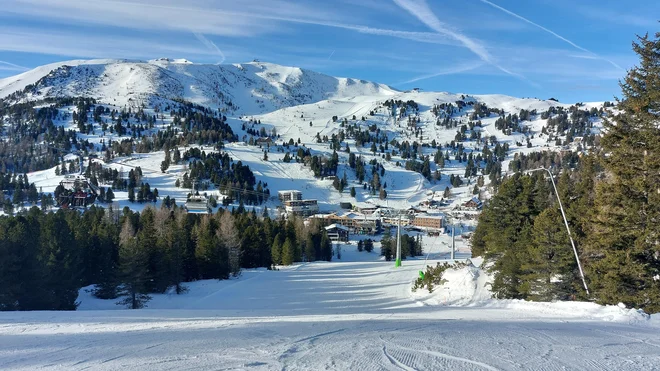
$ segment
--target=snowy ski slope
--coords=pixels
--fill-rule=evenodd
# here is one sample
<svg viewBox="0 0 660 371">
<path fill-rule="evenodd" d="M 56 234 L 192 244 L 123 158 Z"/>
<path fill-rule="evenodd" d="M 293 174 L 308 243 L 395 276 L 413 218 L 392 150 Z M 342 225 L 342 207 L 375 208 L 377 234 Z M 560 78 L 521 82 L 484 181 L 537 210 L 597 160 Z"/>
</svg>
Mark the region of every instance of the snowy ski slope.
<svg viewBox="0 0 660 371">
<path fill-rule="evenodd" d="M 536 303 L 484 301 L 478 290 L 463 290 L 471 282 L 483 283 L 483 279 L 472 280 L 464 271 L 453 272 L 449 291 L 440 286 L 434 300 L 424 293 L 410 294 L 410 284 L 424 264 L 423 260 L 405 261 L 401 269 L 394 269 L 390 262 L 381 261 L 376 253 L 356 252 L 354 246 L 344 246 L 342 261 L 304 264 L 278 271 L 247 271 L 238 279 L 227 281 L 202 281 L 190 284 L 190 292 L 181 296 L 161 295 L 154 298 L 148 310 L 117 310 L 116 305 L 81 294 L 81 310 L 76 312 L 0 313 L 0 365 L 3 370 L 116 370 L 120 369 L 165 370 L 451 370 L 657 370 L 660 364 L 660 333 L 653 323 L 634 311 L 585 303 Z M 465 300 L 463 304 L 445 305 L 448 293 Z M 437 247 L 431 259 L 445 258 L 447 251 Z"/>
</svg>

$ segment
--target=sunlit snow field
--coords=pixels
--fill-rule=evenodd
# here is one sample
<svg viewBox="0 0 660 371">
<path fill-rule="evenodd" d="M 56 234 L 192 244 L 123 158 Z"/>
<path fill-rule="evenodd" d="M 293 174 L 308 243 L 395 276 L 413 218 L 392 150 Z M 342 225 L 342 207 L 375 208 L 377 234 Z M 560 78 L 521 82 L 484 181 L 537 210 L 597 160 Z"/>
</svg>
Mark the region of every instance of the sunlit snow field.
<svg viewBox="0 0 660 371">
<path fill-rule="evenodd" d="M 531 303 L 488 299 L 487 276 L 477 267 L 447 272 L 448 283 L 431 294 L 422 291 L 411 293 L 411 284 L 424 264 L 424 259 L 408 260 L 397 270 L 376 253 L 357 252 L 354 245 L 342 245 L 342 259 L 327 263 L 319 262 L 284 268 L 278 271 L 247 270 L 237 279 L 226 281 L 201 281 L 189 284 L 189 292 L 179 296 L 172 294 L 156 295 L 145 310 L 124 310 L 112 301 L 98 300 L 81 289 L 79 312 L 0 312 L 0 369 L 119 370 L 234 370 L 239 369 L 262 370 L 441 370 L 557 370 L 570 369 L 593 370 L 651 370 L 660 368 L 660 335 L 657 318 L 651 320 L 634 310 L 583 303 Z M 431 253 L 429 263 L 448 258 L 447 235 L 426 242 L 425 248 Z M 464 258 L 468 253 L 460 243 L 457 258 Z"/>
</svg>

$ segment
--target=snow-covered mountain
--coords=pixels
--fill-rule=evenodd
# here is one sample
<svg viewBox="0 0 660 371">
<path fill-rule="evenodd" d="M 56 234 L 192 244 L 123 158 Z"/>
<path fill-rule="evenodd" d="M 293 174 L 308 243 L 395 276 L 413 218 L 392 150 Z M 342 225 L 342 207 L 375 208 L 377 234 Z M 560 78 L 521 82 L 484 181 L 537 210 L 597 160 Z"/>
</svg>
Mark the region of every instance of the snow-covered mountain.
<svg viewBox="0 0 660 371">
<path fill-rule="evenodd" d="M 226 151 L 254 170 L 257 178 L 267 184 L 271 192 L 289 189 L 304 189 L 305 197 L 318 199 L 322 211 L 336 210 L 341 200 L 405 208 L 428 199 L 429 194 L 440 194 L 450 187 L 455 200 L 473 197 L 475 174 L 458 188 L 451 184 L 451 176 L 466 177 L 466 156 L 478 156 L 486 145 L 493 151 L 497 144 L 510 148 L 502 164 L 503 171 L 507 171 L 509 161 L 517 154 L 562 149 L 576 137 L 591 136 L 599 132 L 603 103 L 565 104 L 556 101 L 495 95 L 475 95 L 443 92 L 399 91 L 382 84 L 349 78 L 338 78 L 299 68 L 260 62 L 224 65 L 195 64 L 188 61 L 163 58 L 149 61 L 115 60 L 68 61 L 39 67 L 19 75 L 0 80 L 0 97 L 7 104 L 29 101 L 38 102 L 46 98 L 93 97 L 106 111 L 96 118 L 88 111 L 88 127 L 77 136 L 100 154 L 105 144 L 131 138 L 136 126 L 144 124 L 144 119 L 125 117 L 123 123 L 129 132 L 119 135 L 111 127 L 116 120 L 109 110 L 118 112 L 139 109 L 149 115 L 158 115 L 155 126 L 141 133 L 149 135 L 170 128 L 174 124 L 173 116 L 161 114 L 174 101 L 187 101 L 209 108 L 217 115 L 219 109 L 240 143 L 227 143 Z M 358 189 L 355 197 L 335 191 L 330 180 L 316 179 L 307 165 L 283 160 L 286 152 L 296 153 L 297 148 L 281 146 L 283 142 L 301 144 L 315 155 L 331 156 L 334 150 L 330 145 L 333 135 L 341 139 L 338 174 L 348 173 L 349 186 Z M 368 162 L 378 162 L 385 169 L 380 180 L 387 185 L 387 198 L 383 200 L 357 180 L 355 170 L 349 167 L 347 147 Z M 70 102 L 59 106 L 53 119 L 55 124 L 69 130 L 80 131 L 80 125 L 72 121 L 79 108 Z M 445 154 L 443 164 L 430 163 L 431 172 L 442 173 L 442 178 L 433 180 L 406 166 L 412 158 L 421 163 L 426 158 L 434 159 L 438 150 Z M 163 196 L 182 197 L 187 191 L 174 186 L 176 177 L 148 176 L 150 184 L 156 185 Z M 30 174 L 30 179 L 47 191 L 52 191 L 59 181 L 53 168 Z M 164 153 L 155 151 L 130 160 L 157 175 Z M 255 141 L 268 135 L 274 142 L 264 147 Z M 476 163 L 480 176 L 487 165 L 484 158 Z M 416 147 L 413 157 L 410 151 L 404 156 L 401 146 Z M 117 198 L 130 207 L 137 207 L 126 202 L 125 194 L 117 191 Z M 13 118 L 6 116 L 5 123 L 11 127 Z M 129 159 L 115 158 L 115 166 Z M 355 136 L 358 131 L 363 133 L 359 141 Z M 264 160 L 264 149 L 268 152 L 268 161 Z"/>
<path fill-rule="evenodd" d="M 196 64 L 186 60 L 161 58 L 149 61 L 111 60 L 68 61 L 39 67 L 16 76 L 0 80 L 0 99 L 18 91 L 25 91 L 21 99 L 36 100 L 46 97 L 92 97 L 103 103 L 122 106 L 153 103 L 155 99 L 181 99 L 212 108 L 226 109 L 232 113 L 255 114 L 270 112 L 280 108 L 317 102 L 323 100 L 359 96 L 393 96 L 397 91 L 385 85 L 349 78 L 338 78 L 295 67 L 287 67 L 269 63 L 257 62 L 222 65 Z"/>
</svg>

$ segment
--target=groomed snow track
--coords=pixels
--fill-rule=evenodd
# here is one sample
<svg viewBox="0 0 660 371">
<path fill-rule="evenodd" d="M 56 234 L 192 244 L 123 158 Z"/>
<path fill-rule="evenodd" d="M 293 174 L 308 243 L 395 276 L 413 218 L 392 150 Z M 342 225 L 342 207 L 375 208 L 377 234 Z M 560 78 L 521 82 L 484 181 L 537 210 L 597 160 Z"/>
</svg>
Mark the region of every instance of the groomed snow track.
<svg viewBox="0 0 660 371">
<path fill-rule="evenodd" d="M 389 262 L 378 261 L 375 254 L 347 252 L 345 258 L 358 257 L 354 262 L 312 263 L 276 272 L 247 270 L 240 279 L 224 283 L 217 291 L 172 298 L 171 309 L 119 310 L 64 312 L 0 313 L 0 368 L 4 370 L 117 370 L 121 369 L 158 370 L 418 370 L 656 370 L 660 368 L 660 333 L 651 326 L 562 316 L 558 314 L 479 306 L 465 307 L 443 307 L 423 305 L 410 297 L 409 286 L 424 261 L 405 261 L 402 269 L 394 270 Z M 167 305 L 155 300 L 152 307 Z"/>
</svg>

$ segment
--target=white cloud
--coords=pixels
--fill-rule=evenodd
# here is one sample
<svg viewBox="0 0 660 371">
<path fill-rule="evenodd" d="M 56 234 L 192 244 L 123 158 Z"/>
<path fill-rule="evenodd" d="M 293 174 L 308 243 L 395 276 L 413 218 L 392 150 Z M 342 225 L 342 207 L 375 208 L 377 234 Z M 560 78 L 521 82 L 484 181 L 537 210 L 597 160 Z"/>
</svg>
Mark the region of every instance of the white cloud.
<svg viewBox="0 0 660 371">
<path fill-rule="evenodd" d="M 110 35 L 98 35 L 88 34 L 84 35 L 74 32 L 65 32 L 49 29 L 35 30 L 20 28 L 0 26 L 0 50 L 33 53 L 90 58 L 153 58 L 159 56 L 177 56 L 189 58 L 193 56 L 212 56 L 216 54 L 204 48 L 178 44 L 173 42 L 164 43 L 148 39 L 132 38 Z"/>
<path fill-rule="evenodd" d="M 344 29 L 370 35 L 394 37 L 418 42 L 451 45 L 455 45 L 457 41 L 444 35 L 428 32 L 413 32 L 370 27 L 350 22 L 365 19 L 355 14 L 347 14 L 327 7 L 323 8 L 315 1 L 308 4 L 283 0 L 247 0 L 235 3 L 224 2 L 220 3 L 208 0 L 191 0 L 182 5 L 176 0 L 139 0 L 131 2 L 122 0 L 90 0 L 83 2 L 76 0 L 4 0 L 3 8 L 5 12 L 21 15 L 34 19 L 48 19 L 68 24 L 104 26 L 155 31 L 165 30 L 231 37 L 252 37 L 286 31 L 285 23 L 304 24 Z"/>
<path fill-rule="evenodd" d="M 94 0 L 83 1 L 71 0 L 4 0 L 4 11 L 22 15 L 32 18 L 49 19 L 68 24 L 88 24 L 135 29 L 154 30 L 176 30 L 186 32 L 193 30 L 197 32 L 234 37 L 260 35 L 278 30 L 278 26 L 272 22 L 254 22 L 254 18 L 243 11 L 237 12 L 230 8 L 220 8 L 198 1 L 187 2 L 185 6 L 170 0 L 159 1 L 143 0 L 136 1 Z M 257 7 L 246 5 L 240 9 L 258 12 Z M 268 14 L 279 14 L 276 7 Z"/>
</svg>

